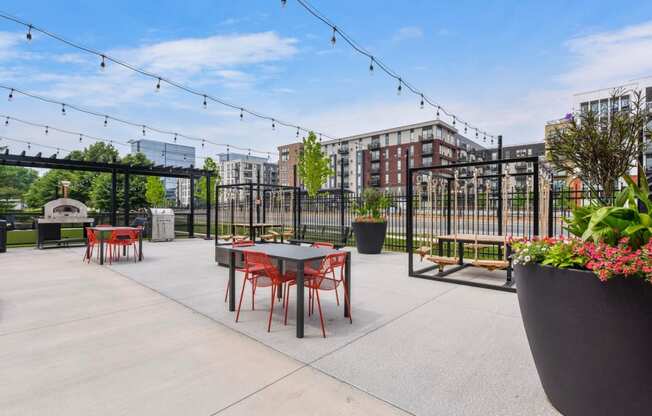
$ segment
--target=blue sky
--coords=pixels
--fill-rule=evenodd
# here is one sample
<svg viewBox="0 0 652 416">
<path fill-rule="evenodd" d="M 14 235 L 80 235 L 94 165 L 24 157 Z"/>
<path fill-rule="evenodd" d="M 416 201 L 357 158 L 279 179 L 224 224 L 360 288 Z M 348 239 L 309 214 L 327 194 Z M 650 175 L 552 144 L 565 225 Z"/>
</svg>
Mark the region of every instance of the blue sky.
<svg viewBox="0 0 652 416">
<path fill-rule="evenodd" d="M 508 144 L 542 140 L 544 123 L 571 110 L 573 93 L 609 86 L 652 73 L 652 1 L 629 1 L 626 8 L 613 1 L 469 1 L 447 2 L 419 1 L 336 1 L 312 0 L 312 4 L 347 31 L 357 41 L 450 110 L 493 134 L 503 134 Z M 342 136 L 434 118 L 434 111 L 418 109 L 418 98 L 406 93 L 396 96 L 396 83 L 377 71 L 370 77 L 367 61 L 342 42 L 331 48 L 329 30 L 291 0 L 284 9 L 276 0 L 227 1 L 67 2 L 4 0 L 0 9 L 72 40 L 106 52 L 238 104 L 336 136 Z M 102 73 L 97 59 L 38 35 L 27 44 L 23 27 L 0 19 L 0 83 L 148 124 L 246 147 L 275 151 L 277 145 L 295 140 L 294 131 L 287 129 L 272 131 L 269 123 L 246 119 L 240 123 L 237 112 L 212 105 L 204 111 L 200 99 L 166 88 L 155 94 L 155 82 L 109 65 Z M 121 140 L 141 137 L 138 129 L 113 126 L 104 129 L 100 120 L 71 112 L 62 118 L 59 108 L 18 97 L 11 102 L 0 100 L 0 114 Z M 42 143 L 71 148 L 80 147 L 77 139 L 15 124 L 2 128 L 2 135 Z M 206 156 L 224 150 L 208 146 L 199 152 Z"/>
</svg>

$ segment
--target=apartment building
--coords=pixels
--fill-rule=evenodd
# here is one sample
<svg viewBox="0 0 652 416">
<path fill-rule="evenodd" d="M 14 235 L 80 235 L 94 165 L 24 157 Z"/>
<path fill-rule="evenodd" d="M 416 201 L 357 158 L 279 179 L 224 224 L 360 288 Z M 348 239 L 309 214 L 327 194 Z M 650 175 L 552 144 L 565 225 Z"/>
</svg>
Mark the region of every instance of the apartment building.
<svg viewBox="0 0 652 416">
<path fill-rule="evenodd" d="M 286 145 L 278 146 L 279 157 L 278 166 L 278 182 L 280 185 L 291 186 L 295 186 L 293 173 L 294 167 L 298 164 L 300 155 L 303 149 L 303 143 L 299 142 L 300 143 L 293 143 Z"/>
<path fill-rule="evenodd" d="M 326 188 L 339 188 L 343 179 L 344 187 L 354 192 L 360 192 L 366 187 L 376 187 L 382 190 L 403 190 L 408 167 L 417 167 L 453 163 L 457 161 L 459 156 L 458 135 L 456 128 L 440 120 L 433 120 L 419 123 L 354 135 L 335 140 L 325 141 L 321 144 L 331 162 L 331 166 L 336 173 L 327 180 Z"/>
<path fill-rule="evenodd" d="M 145 139 L 139 139 L 137 140 L 130 140 L 132 154 L 141 153 L 156 165 L 183 167 L 190 167 L 194 165 L 195 161 L 195 147 L 168 143 L 155 140 Z M 163 180 L 166 191 L 166 199 L 176 201 L 177 205 L 188 206 L 190 202 L 190 188 L 188 179 L 180 178 L 164 178 Z"/>
<path fill-rule="evenodd" d="M 258 179 L 263 184 L 278 184 L 278 166 L 274 163 L 270 163 L 267 158 L 252 156 L 246 154 L 232 153 L 223 153 L 218 154 L 217 167 L 221 180 L 221 184 L 257 183 Z"/>
</svg>

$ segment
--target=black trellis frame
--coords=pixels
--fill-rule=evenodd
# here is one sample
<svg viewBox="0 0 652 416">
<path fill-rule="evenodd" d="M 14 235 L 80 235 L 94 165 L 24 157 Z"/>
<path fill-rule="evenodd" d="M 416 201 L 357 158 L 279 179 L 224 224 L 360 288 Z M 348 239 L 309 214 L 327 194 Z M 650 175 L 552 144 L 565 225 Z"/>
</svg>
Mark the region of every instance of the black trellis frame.
<svg viewBox="0 0 652 416">
<path fill-rule="evenodd" d="M 194 217 L 195 209 L 194 180 L 203 177 L 207 177 L 207 183 L 210 183 L 211 172 L 203 169 L 167 166 L 159 165 L 136 165 L 126 164 L 115 161 L 111 163 L 84 161 L 68 159 L 59 159 L 54 155 L 47 157 L 42 157 L 40 152 L 35 156 L 27 156 L 24 151 L 20 154 L 10 154 L 8 150 L 0 154 L 0 165 L 16 166 L 38 168 L 110 173 L 112 178 L 111 189 L 111 208 L 109 214 L 110 221 L 113 226 L 118 225 L 117 214 L 117 174 L 124 174 L 124 191 L 129 192 L 129 180 L 132 175 L 183 178 L 189 179 L 191 186 L 190 209 L 190 217 L 188 223 L 188 233 L 190 237 L 194 236 Z M 206 220 L 208 224 L 206 238 L 211 239 L 210 215 L 211 205 L 210 191 L 208 191 L 206 201 Z M 129 198 L 124 199 L 125 216 L 124 223 L 127 224 L 129 220 Z"/>
<path fill-rule="evenodd" d="M 250 241 L 255 241 L 255 234 L 254 223 L 265 222 L 267 215 L 265 202 L 268 192 L 278 190 L 288 190 L 293 192 L 294 196 L 292 199 L 292 220 L 295 236 L 298 232 L 301 222 L 300 216 L 301 202 L 297 196 L 300 195 L 300 188 L 286 185 L 264 184 L 258 179 L 256 183 L 250 182 L 224 185 L 216 184 L 215 189 L 216 201 L 214 222 L 216 231 L 215 246 L 220 245 L 217 236 L 219 234 L 220 224 L 219 208 L 220 204 L 219 199 L 221 190 L 232 189 L 246 192 L 248 196 L 248 211 L 249 234 Z M 235 207 L 234 200 L 229 201 L 230 206 L 231 220 L 226 222 L 231 224 L 233 229 Z M 234 234 L 235 230 L 231 229 L 231 233 Z"/>
<path fill-rule="evenodd" d="M 532 163 L 532 172 L 514 173 L 509 176 L 529 176 L 533 178 L 532 218 L 530 222 L 532 226 L 532 235 L 539 235 L 539 159 L 536 155 L 531 157 L 502 159 L 423 167 L 409 168 L 406 180 L 406 246 L 408 254 L 408 273 L 410 277 L 421 278 L 509 292 L 516 292 L 511 276 L 511 265 L 507 271 L 507 278 L 504 285 L 496 285 L 487 283 L 449 277 L 453 273 L 465 268 L 468 264 L 461 264 L 449 270 L 433 275 L 428 273 L 436 269 L 438 265 L 432 265 L 415 270 L 414 265 L 414 190 L 414 174 L 430 172 L 434 173 L 449 170 L 464 168 L 472 168 L 498 166 L 498 174 L 483 175 L 479 177 L 484 179 L 495 178 L 501 183 L 502 179 L 503 166 L 514 163 Z M 446 219 L 447 229 L 450 234 L 451 202 L 451 186 L 452 178 L 447 178 L 447 194 Z M 498 192 L 499 209 L 502 208 L 503 190 L 499 185 Z M 508 232 L 501 227 L 498 229 L 502 232 Z M 472 177 L 461 177 L 460 179 L 468 179 Z"/>
</svg>

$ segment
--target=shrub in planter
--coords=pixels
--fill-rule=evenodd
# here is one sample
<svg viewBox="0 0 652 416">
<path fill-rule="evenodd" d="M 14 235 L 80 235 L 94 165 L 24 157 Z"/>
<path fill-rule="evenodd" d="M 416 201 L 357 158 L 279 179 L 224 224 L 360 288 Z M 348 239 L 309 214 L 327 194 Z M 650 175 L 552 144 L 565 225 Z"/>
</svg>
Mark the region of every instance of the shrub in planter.
<svg viewBox="0 0 652 416">
<path fill-rule="evenodd" d="M 356 245 L 359 252 L 363 254 L 376 254 L 381 253 L 386 233 L 386 220 L 382 213 L 383 210 L 389 206 L 389 198 L 374 188 L 369 188 L 364 190 L 361 204 L 357 204 L 353 207 L 356 214 L 352 227 L 356 238 Z"/>
<path fill-rule="evenodd" d="M 519 303 L 528 340 L 543 387 L 552 404 L 565 415 L 647 415 L 652 407 L 652 300 L 652 245 L 649 213 L 652 205 L 647 197 L 647 183 L 639 188 L 627 177 L 629 187 L 619 194 L 614 206 L 593 206 L 576 210 L 567 227 L 576 236 L 571 238 L 546 238 L 512 242 Z M 647 209 L 639 213 L 639 203 Z"/>
</svg>

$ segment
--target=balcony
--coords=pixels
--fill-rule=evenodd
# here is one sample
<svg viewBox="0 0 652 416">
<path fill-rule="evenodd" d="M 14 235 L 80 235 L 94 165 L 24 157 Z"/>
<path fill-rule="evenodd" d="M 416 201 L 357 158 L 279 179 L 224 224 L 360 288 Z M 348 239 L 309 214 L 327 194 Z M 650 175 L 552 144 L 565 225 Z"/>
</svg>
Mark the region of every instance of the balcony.
<svg viewBox="0 0 652 416">
<path fill-rule="evenodd" d="M 378 163 L 372 163 L 370 167 L 370 171 L 372 174 L 376 174 L 380 173 L 380 164 Z"/>
<path fill-rule="evenodd" d="M 381 183 L 380 178 L 381 177 L 375 176 L 374 176 L 370 178 L 369 185 L 373 187 L 379 187 Z"/>
<path fill-rule="evenodd" d="M 380 149 L 380 142 L 378 141 L 373 141 L 375 142 L 371 142 L 368 146 L 368 149 L 371 150 L 376 150 Z"/>
<path fill-rule="evenodd" d="M 341 145 L 337 152 L 341 155 L 347 155 L 349 154 L 349 150 L 348 145 L 343 145 L 342 147 Z"/>
<path fill-rule="evenodd" d="M 372 162 L 376 161 L 380 161 L 380 151 L 372 151 L 370 155 L 370 156 Z"/>
<path fill-rule="evenodd" d="M 431 142 L 434 140 L 434 136 L 432 133 L 428 133 L 426 134 L 422 134 L 418 136 L 419 141 L 424 142 Z"/>
<path fill-rule="evenodd" d="M 421 151 L 422 155 L 432 155 L 433 153 L 433 148 L 432 144 L 423 144 L 422 147 Z"/>
</svg>

